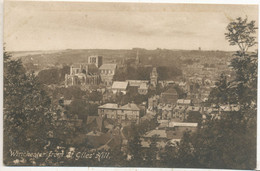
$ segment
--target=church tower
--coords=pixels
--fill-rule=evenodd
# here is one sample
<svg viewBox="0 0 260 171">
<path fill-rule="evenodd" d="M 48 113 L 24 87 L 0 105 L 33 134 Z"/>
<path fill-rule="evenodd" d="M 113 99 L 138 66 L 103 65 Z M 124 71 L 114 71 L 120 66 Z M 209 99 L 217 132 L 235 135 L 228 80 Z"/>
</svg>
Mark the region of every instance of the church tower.
<svg viewBox="0 0 260 171">
<path fill-rule="evenodd" d="M 150 84 L 154 87 L 156 87 L 158 82 L 158 75 L 156 67 L 153 67 L 152 71 L 150 75 Z"/>
</svg>

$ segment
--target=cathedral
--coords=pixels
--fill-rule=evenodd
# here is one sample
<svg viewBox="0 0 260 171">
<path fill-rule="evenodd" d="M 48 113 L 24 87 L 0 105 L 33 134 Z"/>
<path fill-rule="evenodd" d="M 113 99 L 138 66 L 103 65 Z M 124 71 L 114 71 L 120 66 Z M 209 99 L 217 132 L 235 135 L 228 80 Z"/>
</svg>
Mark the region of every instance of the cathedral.
<svg viewBox="0 0 260 171">
<path fill-rule="evenodd" d="M 102 65 L 102 57 L 100 56 L 90 56 L 88 62 L 90 63 L 84 64 L 75 64 L 71 65 L 70 70 L 70 74 L 66 74 L 65 77 L 65 85 L 66 87 L 70 86 L 79 85 L 99 85 L 101 82 L 100 72 L 98 68 L 98 66 Z"/>
</svg>

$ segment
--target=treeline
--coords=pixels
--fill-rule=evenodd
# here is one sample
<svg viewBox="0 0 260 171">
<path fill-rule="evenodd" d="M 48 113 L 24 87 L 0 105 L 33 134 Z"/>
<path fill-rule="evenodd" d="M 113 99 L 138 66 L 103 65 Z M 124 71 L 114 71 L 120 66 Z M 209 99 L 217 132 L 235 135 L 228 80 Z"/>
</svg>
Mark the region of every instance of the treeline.
<svg viewBox="0 0 260 171">
<path fill-rule="evenodd" d="M 150 80 L 150 75 L 152 71 L 152 67 L 136 67 L 128 65 L 127 66 L 126 68 L 122 68 L 117 70 L 115 75 L 114 78 L 115 81 L 135 80 Z M 173 65 L 171 66 L 159 66 L 157 67 L 158 77 L 159 80 L 169 80 L 173 79 L 173 80 L 182 75 L 182 70 L 177 67 Z"/>
<path fill-rule="evenodd" d="M 69 74 L 70 70 L 70 67 L 68 66 L 63 66 L 61 69 L 57 68 L 46 69 L 39 72 L 38 75 L 39 82 L 43 84 L 49 85 L 54 84 L 58 84 L 64 81 L 65 79 L 65 74 Z"/>
</svg>

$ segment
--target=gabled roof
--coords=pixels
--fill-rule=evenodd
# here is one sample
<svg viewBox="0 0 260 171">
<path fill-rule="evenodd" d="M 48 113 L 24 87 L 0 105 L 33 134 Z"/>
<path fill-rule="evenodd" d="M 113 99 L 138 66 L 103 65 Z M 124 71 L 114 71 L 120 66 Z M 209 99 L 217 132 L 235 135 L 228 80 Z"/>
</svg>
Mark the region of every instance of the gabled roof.
<svg viewBox="0 0 260 171">
<path fill-rule="evenodd" d="M 100 108 L 113 109 L 117 109 L 118 107 L 118 105 L 114 103 L 109 103 L 105 104 L 101 106 L 97 107 Z"/>
<path fill-rule="evenodd" d="M 99 69 L 114 70 L 115 70 L 117 65 L 118 64 L 103 64 L 102 67 L 101 65 Z"/>
<path fill-rule="evenodd" d="M 156 135 L 160 136 L 157 138 L 167 138 L 167 135 L 165 130 L 152 130 L 148 132 L 143 136 L 149 138 L 150 138 L 155 135 Z"/>
<path fill-rule="evenodd" d="M 121 109 L 130 110 L 140 110 L 138 106 L 137 105 L 133 103 L 130 103 L 123 106 L 119 108 Z"/>
<path fill-rule="evenodd" d="M 112 89 L 121 89 L 125 90 L 127 88 L 128 84 L 128 82 L 124 81 L 114 81 L 112 87 Z"/>
</svg>

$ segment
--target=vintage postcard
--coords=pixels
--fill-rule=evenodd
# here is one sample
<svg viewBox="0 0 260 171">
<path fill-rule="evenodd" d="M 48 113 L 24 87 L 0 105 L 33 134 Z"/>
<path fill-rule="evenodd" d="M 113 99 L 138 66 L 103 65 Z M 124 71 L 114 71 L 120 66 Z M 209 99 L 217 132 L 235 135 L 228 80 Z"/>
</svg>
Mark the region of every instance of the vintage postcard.
<svg viewBox="0 0 260 171">
<path fill-rule="evenodd" d="M 256 169 L 257 83 L 258 49 L 258 4 L 205 4 L 94 2 L 15 1 L 4 1 L 4 10 L 3 95 L 3 162 L 5 166 L 54 166 L 119 167 L 188 168 L 227 169 Z"/>
</svg>

